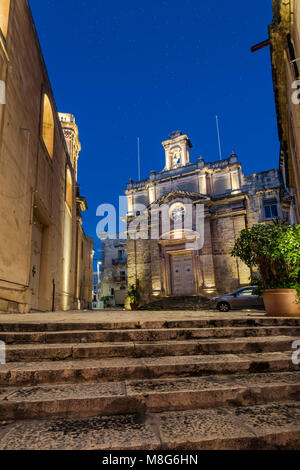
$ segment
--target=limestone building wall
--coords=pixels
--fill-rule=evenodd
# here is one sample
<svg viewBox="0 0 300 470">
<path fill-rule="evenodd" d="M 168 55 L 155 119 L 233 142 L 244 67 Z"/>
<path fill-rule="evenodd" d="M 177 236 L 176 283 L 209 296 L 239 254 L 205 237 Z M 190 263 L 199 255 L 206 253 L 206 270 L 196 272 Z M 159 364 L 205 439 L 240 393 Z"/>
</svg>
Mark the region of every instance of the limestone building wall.
<svg viewBox="0 0 300 470">
<path fill-rule="evenodd" d="M 102 241 L 102 259 L 101 282 L 101 298 L 106 297 L 110 298 L 109 303 L 112 305 L 124 305 L 128 290 L 127 285 L 128 271 L 130 271 L 131 260 L 127 263 L 127 243 L 123 240 L 115 240 L 107 239 Z"/>
<path fill-rule="evenodd" d="M 4 21 L 0 13 L 0 78 L 5 82 L 6 92 L 6 104 L 0 104 L 0 305 L 0 311 L 26 312 L 30 310 L 39 310 L 48 311 L 52 309 L 53 293 L 55 288 L 54 306 L 56 310 L 66 310 L 77 308 L 78 303 L 75 290 L 76 278 L 78 274 L 76 262 L 76 237 L 78 212 L 76 170 L 70 156 L 56 106 L 44 61 L 27 0 L 11 0 L 6 2 L 9 7 L 7 19 L 7 34 L 3 35 Z"/>
<path fill-rule="evenodd" d="M 273 8 L 273 22 L 269 29 L 270 33 L 272 66 L 274 89 L 278 122 L 278 126 L 280 145 L 280 163 L 284 177 L 284 181 L 286 188 L 286 193 L 282 201 L 285 208 L 290 210 L 290 221 L 300 223 L 300 107 L 299 100 L 300 96 L 297 92 L 297 86 L 296 81 L 300 79 L 300 5 L 299 0 L 272 0 Z M 299 102 L 293 102 L 293 95 L 297 101 Z"/>
<path fill-rule="evenodd" d="M 74 290 L 76 306 L 75 307 L 79 309 L 91 309 L 92 304 L 93 278 L 93 254 L 94 240 L 86 236 L 83 229 L 81 219 L 77 219 L 77 240 L 76 261 L 75 259 L 76 267 L 75 286 Z"/>
</svg>

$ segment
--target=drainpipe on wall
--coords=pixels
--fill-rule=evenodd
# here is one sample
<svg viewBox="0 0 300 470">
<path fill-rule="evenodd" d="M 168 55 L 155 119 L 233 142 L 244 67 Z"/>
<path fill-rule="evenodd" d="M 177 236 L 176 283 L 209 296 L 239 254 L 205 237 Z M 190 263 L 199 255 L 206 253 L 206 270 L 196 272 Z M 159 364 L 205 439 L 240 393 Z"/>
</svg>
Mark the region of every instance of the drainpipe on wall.
<svg viewBox="0 0 300 470">
<path fill-rule="evenodd" d="M 52 284 L 52 312 L 55 312 L 55 293 L 56 283 L 55 279 L 53 279 Z"/>
</svg>

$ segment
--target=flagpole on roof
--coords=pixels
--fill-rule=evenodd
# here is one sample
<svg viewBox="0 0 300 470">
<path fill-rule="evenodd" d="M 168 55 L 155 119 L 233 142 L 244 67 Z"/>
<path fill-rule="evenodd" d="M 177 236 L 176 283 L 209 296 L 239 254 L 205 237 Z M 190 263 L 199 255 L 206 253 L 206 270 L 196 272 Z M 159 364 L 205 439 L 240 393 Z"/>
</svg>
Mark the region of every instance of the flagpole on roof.
<svg viewBox="0 0 300 470">
<path fill-rule="evenodd" d="M 138 179 L 140 182 L 141 178 L 141 170 L 140 153 L 140 137 L 137 138 L 138 150 Z"/>
<path fill-rule="evenodd" d="M 221 141 L 220 137 L 219 120 L 218 116 L 217 114 L 216 119 L 217 130 L 218 140 L 219 150 L 220 160 L 222 160 L 222 154 Z"/>
</svg>

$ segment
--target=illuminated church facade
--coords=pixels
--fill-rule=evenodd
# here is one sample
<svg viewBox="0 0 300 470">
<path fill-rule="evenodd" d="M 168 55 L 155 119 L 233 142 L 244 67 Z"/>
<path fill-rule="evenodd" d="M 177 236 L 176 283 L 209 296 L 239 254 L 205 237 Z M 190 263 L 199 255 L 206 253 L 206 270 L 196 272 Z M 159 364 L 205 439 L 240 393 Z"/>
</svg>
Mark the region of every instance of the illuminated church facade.
<svg viewBox="0 0 300 470">
<path fill-rule="evenodd" d="M 187 296 L 214 296 L 218 293 L 224 293 L 249 284 L 250 272 L 244 264 L 231 256 L 231 251 L 241 230 L 254 224 L 267 223 L 273 219 L 286 217 L 280 206 L 281 176 L 277 169 L 249 175 L 245 175 L 236 154 L 232 153 L 227 159 L 213 162 L 206 162 L 200 157 L 195 163 L 191 163 L 191 152 L 192 144 L 188 136 L 179 131 L 172 134 L 162 143 L 165 153 L 165 165 L 163 170 L 157 173 L 153 171 L 147 180 L 137 182 L 129 181 L 126 192 L 128 212 L 127 217 L 128 229 L 127 252 L 128 286 L 139 284 L 142 304 L 148 304 L 159 298 Z M 187 231 L 178 229 L 178 219 L 184 220 L 189 211 L 191 223 Z M 155 206 L 158 216 L 152 218 L 150 210 Z M 166 208 L 168 208 L 169 226 L 166 233 Z M 197 224 L 197 213 L 201 214 L 201 224 Z M 138 226 L 143 227 L 135 234 L 133 233 Z"/>
</svg>

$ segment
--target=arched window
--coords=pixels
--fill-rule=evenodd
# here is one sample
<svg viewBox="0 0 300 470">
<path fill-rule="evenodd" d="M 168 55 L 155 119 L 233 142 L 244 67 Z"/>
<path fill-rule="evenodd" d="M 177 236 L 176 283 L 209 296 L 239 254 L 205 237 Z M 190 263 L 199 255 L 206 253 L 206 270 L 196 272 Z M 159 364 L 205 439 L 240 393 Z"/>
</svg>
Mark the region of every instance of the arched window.
<svg viewBox="0 0 300 470">
<path fill-rule="evenodd" d="M 2 33 L 5 39 L 7 37 L 7 33 L 9 16 L 10 4 L 10 0 L 1 0 L 0 3 L 0 26 Z"/>
<path fill-rule="evenodd" d="M 66 176 L 66 201 L 68 206 L 71 211 L 72 209 L 72 175 L 69 167 L 67 167 Z"/>
<path fill-rule="evenodd" d="M 44 93 L 43 106 L 43 118 L 42 137 L 45 145 L 51 158 L 53 157 L 54 139 L 54 120 L 52 108 L 50 101 L 47 95 L 45 94 Z"/>
</svg>

